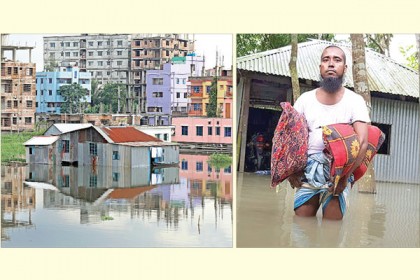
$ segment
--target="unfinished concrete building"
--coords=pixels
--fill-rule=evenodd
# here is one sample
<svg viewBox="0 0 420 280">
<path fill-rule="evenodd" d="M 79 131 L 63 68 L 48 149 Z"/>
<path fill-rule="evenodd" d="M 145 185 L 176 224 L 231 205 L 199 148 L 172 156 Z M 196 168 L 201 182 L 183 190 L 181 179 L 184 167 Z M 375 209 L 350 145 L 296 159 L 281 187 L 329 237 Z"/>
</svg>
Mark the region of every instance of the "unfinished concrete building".
<svg viewBox="0 0 420 280">
<path fill-rule="evenodd" d="M 31 52 L 34 46 L 21 46 L 9 45 L 7 41 L 7 35 L 2 34 L 1 57 L 1 132 L 24 131 L 34 131 L 36 103 L 35 105 L 36 91 L 36 64 L 31 62 Z M 29 62 L 21 62 L 16 60 L 16 53 L 20 50 L 29 51 Z M 7 59 L 5 55 L 7 51 L 12 53 L 12 59 Z"/>
</svg>

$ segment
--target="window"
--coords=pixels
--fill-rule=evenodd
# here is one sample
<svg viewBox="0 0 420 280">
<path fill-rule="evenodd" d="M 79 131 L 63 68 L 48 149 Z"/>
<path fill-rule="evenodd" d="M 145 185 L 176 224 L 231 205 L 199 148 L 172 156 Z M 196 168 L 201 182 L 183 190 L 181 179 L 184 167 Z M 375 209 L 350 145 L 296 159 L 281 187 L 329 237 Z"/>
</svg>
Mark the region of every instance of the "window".
<svg viewBox="0 0 420 280">
<path fill-rule="evenodd" d="M 180 79 L 178 77 L 176 80 L 176 84 L 179 84 L 180 83 Z"/>
<path fill-rule="evenodd" d="M 88 61 L 88 66 L 93 66 L 93 61 Z"/>
<path fill-rule="evenodd" d="M 93 51 L 89 51 L 88 54 L 88 56 L 93 56 Z"/>
<path fill-rule="evenodd" d="M 121 66 L 122 65 L 122 61 L 117 61 L 117 66 Z"/>
<path fill-rule="evenodd" d="M 8 67 L 7 70 L 7 74 L 10 75 L 12 74 L 12 67 Z"/>
<path fill-rule="evenodd" d="M 193 92 L 196 93 L 200 93 L 201 87 L 199 86 L 193 86 Z"/>
<path fill-rule="evenodd" d="M 226 168 L 224 168 L 224 173 L 226 174 L 230 174 L 231 172 L 231 166 L 230 166 Z"/>
<path fill-rule="evenodd" d="M 62 140 L 62 145 L 64 153 L 69 153 L 69 145 L 70 147 L 69 143 L 69 140 Z"/>
<path fill-rule="evenodd" d="M 216 127 L 216 135 L 218 135 L 219 137 L 220 133 L 220 127 Z"/>
<path fill-rule="evenodd" d="M 103 66 L 103 61 L 99 61 L 97 62 L 98 66 Z"/>
<path fill-rule="evenodd" d="M 17 125 L 17 117 L 13 117 L 12 119 L 12 123 L 13 125 Z"/>
<path fill-rule="evenodd" d="M 13 68 L 14 72 L 13 70 L 14 74 L 17 75 L 18 73 L 18 67 L 14 67 L 14 70 Z"/>
<path fill-rule="evenodd" d="M 203 170 L 203 162 L 196 162 L 196 171 L 198 172 L 202 172 Z"/>
<path fill-rule="evenodd" d="M 148 107 L 147 110 L 149 112 L 162 112 L 162 107 Z"/>
<path fill-rule="evenodd" d="M 188 161 L 184 160 L 182 160 L 181 165 L 181 169 L 184 170 L 188 170 Z"/>
<path fill-rule="evenodd" d="M 224 137 L 231 137 L 231 127 L 225 127 L 224 130 Z"/>
<path fill-rule="evenodd" d="M 183 135 L 187 136 L 188 134 L 188 126 L 181 126 L 182 131 L 182 135 Z"/>
<path fill-rule="evenodd" d="M 176 98 L 180 98 L 180 92 L 176 92 Z"/>
<path fill-rule="evenodd" d="M 73 52 L 73 56 L 76 57 L 78 56 L 78 52 Z"/>
<path fill-rule="evenodd" d="M 193 103 L 195 104 L 191 104 L 193 105 L 193 109 L 194 111 L 198 111 L 202 109 L 202 104 L 198 103 Z"/>
<path fill-rule="evenodd" d="M 209 164 L 208 166 L 208 172 L 211 173 L 212 172 L 212 168 Z"/>
<path fill-rule="evenodd" d="M 97 187 L 97 175 L 91 175 L 90 178 L 89 183 L 89 187 Z"/>
<path fill-rule="evenodd" d="M 98 56 L 102 56 L 103 55 L 103 51 L 98 51 Z"/>
<path fill-rule="evenodd" d="M 98 47 L 102 46 L 103 44 L 103 42 L 102 41 L 98 41 L 97 43 Z"/>
<path fill-rule="evenodd" d="M 24 84 L 24 92 L 31 92 L 31 84 Z"/>
<path fill-rule="evenodd" d="M 122 51 L 117 51 L 117 55 L 120 56 L 122 56 Z"/>
<path fill-rule="evenodd" d="M 164 141 L 168 141 L 168 134 L 166 133 L 164 134 L 163 135 L 163 139 Z"/>
<path fill-rule="evenodd" d="M 211 86 L 206 86 L 206 90 L 207 94 L 209 94 L 211 90 Z"/>
<path fill-rule="evenodd" d="M 26 71 L 26 75 L 28 76 L 32 76 L 33 74 L 33 68 L 27 68 Z"/>
<path fill-rule="evenodd" d="M 166 41 L 166 46 L 169 46 L 169 42 L 170 43 L 167 39 Z"/>
<path fill-rule="evenodd" d="M 117 151 L 113 151 L 112 159 L 115 160 L 119 160 L 120 159 L 119 152 Z"/>
<path fill-rule="evenodd" d="M 55 42 L 51 42 L 50 45 L 51 48 L 55 48 Z"/>
<path fill-rule="evenodd" d="M 52 96 L 52 90 L 48 90 L 50 96 Z"/>
<path fill-rule="evenodd" d="M 91 42 L 88 42 L 88 46 L 91 47 L 93 47 L 93 41 L 89 41 Z"/>
<path fill-rule="evenodd" d="M 118 40 L 117 43 L 118 46 L 122 46 L 123 45 L 123 41 L 122 40 Z"/>
<path fill-rule="evenodd" d="M 34 147 L 29 147 L 29 153 L 30 155 L 34 154 Z"/>
<path fill-rule="evenodd" d="M 50 85 L 51 84 L 52 84 L 53 79 L 51 78 L 48 79 Z"/>
<path fill-rule="evenodd" d="M 199 136 L 203 136 L 203 126 L 196 126 L 196 135 Z"/>
<path fill-rule="evenodd" d="M 113 182 L 118 182 L 119 180 L 119 173 L 117 172 L 113 172 L 112 176 Z"/>
<path fill-rule="evenodd" d="M 212 127 L 208 127 L 208 135 L 212 135 Z"/>
<path fill-rule="evenodd" d="M 73 47 L 78 47 L 78 42 L 73 42 Z"/>
<path fill-rule="evenodd" d="M 169 50 L 166 50 L 166 56 L 169 56 L 170 54 Z"/>
<path fill-rule="evenodd" d="M 13 102 L 13 107 L 16 108 L 18 107 L 18 102 L 19 101 L 15 100 Z"/>
<path fill-rule="evenodd" d="M 70 47 L 70 42 L 66 42 L 65 45 L 66 47 Z"/>
<path fill-rule="evenodd" d="M 391 131 L 391 125 L 387 124 L 375 123 L 372 122 L 372 125 L 377 126 L 385 135 L 385 140 L 378 151 L 377 154 L 390 155 L 390 149 Z"/>
<path fill-rule="evenodd" d="M 102 72 L 98 71 L 97 73 L 96 71 L 97 77 L 98 77 L 102 76 Z"/>
<path fill-rule="evenodd" d="M 65 52 L 65 56 L 68 57 L 70 57 L 70 52 Z"/>
<path fill-rule="evenodd" d="M 224 85 L 220 85 L 219 88 L 221 90 L 225 89 L 224 88 Z"/>
<path fill-rule="evenodd" d="M 187 98 L 187 92 L 184 92 L 184 98 Z"/>
<path fill-rule="evenodd" d="M 186 84 L 186 79 L 184 77 L 182 80 L 183 84 Z"/>
<path fill-rule="evenodd" d="M 26 107 L 28 108 L 32 108 L 33 104 L 33 101 L 31 100 L 27 100 L 26 103 Z"/>
<path fill-rule="evenodd" d="M 153 92 L 152 95 L 153 97 L 162 98 L 163 96 L 163 92 Z"/>
<path fill-rule="evenodd" d="M 159 139 L 161 139 L 161 135 L 162 134 L 158 133 L 154 135 L 156 136 L 155 137 Z"/>
<path fill-rule="evenodd" d="M 97 144 L 95 143 L 89 143 L 89 147 L 90 155 L 98 156 L 97 155 Z"/>
<path fill-rule="evenodd" d="M 152 80 L 152 84 L 155 85 L 163 85 L 163 78 L 153 78 Z"/>
</svg>

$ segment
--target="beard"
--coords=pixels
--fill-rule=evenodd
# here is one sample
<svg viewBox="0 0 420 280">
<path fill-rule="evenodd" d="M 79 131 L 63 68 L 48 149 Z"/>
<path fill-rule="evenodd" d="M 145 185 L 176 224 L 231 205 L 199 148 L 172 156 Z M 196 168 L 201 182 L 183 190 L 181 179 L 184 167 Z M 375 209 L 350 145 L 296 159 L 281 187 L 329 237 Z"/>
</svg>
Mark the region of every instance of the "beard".
<svg viewBox="0 0 420 280">
<path fill-rule="evenodd" d="M 333 77 L 329 77 L 323 78 L 321 75 L 320 77 L 320 87 L 322 87 L 326 92 L 330 93 L 334 93 L 338 91 L 341 87 L 343 83 L 343 76 Z"/>
</svg>

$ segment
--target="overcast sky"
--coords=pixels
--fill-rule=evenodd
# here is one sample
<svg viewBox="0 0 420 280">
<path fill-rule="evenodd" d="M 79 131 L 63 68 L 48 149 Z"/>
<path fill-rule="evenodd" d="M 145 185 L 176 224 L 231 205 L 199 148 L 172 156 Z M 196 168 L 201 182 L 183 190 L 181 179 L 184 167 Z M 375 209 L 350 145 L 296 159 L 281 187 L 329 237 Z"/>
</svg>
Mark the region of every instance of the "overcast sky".
<svg viewBox="0 0 420 280">
<path fill-rule="evenodd" d="M 232 42 L 233 38 L 231 34 L 195 34 L 194 38 L 195 42 L 195 49 L 196 55 L 205 55 L 205 64 L 206 69 L 214 67 L 216 62 L 216 50 L 218 50 L 220 58 L 221 55 L 224 59 L 223 63 L 226 69 L 231 69 L 232 63 Z M 7 44 L 35 46 L 35 48 L 32 52 L 32 62 L 37 63 L 37 71 L 43 71 L 43 36 L 66 35 L 72 35 L 70 34 L 9 34 Z M 17 59 L 24 62 L 28 61 L 28 51 L 19 51 L 17 55 Z M 11 58 L 11 53 L 6 53 L 6 57 Z"/>
</svg>

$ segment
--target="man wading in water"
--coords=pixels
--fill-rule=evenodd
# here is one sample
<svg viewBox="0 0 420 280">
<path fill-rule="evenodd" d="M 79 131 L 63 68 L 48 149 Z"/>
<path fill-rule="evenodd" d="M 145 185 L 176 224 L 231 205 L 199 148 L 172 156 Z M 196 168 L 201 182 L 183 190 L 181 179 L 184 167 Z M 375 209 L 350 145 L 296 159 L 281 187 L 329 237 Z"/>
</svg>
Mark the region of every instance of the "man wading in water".
<svg viewBox="0 0 420 280">
<path fill-rule="evenodd" d="M 342 219 L 347 207 L 347 196 L 350 189 L 350 183 L 354 181 L 352 173 L 362 162 L 368 146 L 368 125 L 370 119 L 366 105 L 362 97 L 342 86 L 344 74 L 347 70 L 345 51 L 336 46 L 328 46 L 323 52 L 321 57 L 320 72 L 321 80 L 319 88 L 306 92 L 300 96 L 294 105 L 295 110 L 305 117 L 309 128 L 308 151 L 308 161 L 302 178 L 295 176 L 289 177 L 290 184 L 299 188 L 295 195 L 294 209 L 296 215 L 306 217 L 315 216 L 321 204 L 324 218 L 338 220 Z M 360 143 L 360 149 L 354 165 L 347 174 L 340 179 L 335 190 L 327 185 L 330 180 L 330 164 L 323 152 L 325 147 L 322 137 L 322 126 L 338 123 L 351 123 Z"/>
</svg>

